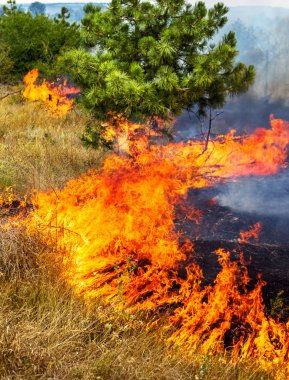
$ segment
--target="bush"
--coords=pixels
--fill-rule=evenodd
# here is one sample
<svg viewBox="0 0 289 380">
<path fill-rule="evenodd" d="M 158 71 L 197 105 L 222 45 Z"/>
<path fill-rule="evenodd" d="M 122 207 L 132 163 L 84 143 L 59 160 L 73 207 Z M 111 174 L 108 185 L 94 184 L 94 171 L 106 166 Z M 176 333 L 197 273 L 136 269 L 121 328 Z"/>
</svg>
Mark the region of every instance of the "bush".
<svg viewBox="0 0 289 380">
<path fill-rule="evenodd" d="M 4 82 L 6 81 L 13 66 L 13 62 L 9 55 L 10 51 L 9 47 L 5 44 L 1 42 L 0 45 L 0 81 Z"/>
<path fill-rule="evenodd" d="M 78 25 L 55 21 L 42 14 L 36 14 L 34 18 L 31 13 L 26 13 L 16 10 L 0 17 L 0 42 L 7 47 L 4 53 L 7 57 L 7 62 L 10 62 L 9 70 L 14 79 L 19 79 L 31 69 L 35 67 L 39 68 L 46 76 L 55 72 L 55 64 L 57 56 L 66 49 L 77 47 L 80 42 L 80 35 Z"/>
</svg>

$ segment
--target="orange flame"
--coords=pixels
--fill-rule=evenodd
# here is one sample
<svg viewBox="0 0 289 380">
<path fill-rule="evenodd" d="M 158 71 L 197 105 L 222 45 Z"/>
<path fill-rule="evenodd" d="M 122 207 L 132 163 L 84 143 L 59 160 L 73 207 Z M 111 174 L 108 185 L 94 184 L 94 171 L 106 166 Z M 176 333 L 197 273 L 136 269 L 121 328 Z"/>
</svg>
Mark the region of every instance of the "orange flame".
<svg viewBox="0 0 289 380">
<path fill-rule="evenodd" d="M 212 286 L 202 286 L 202 271 L 198 265 L 192 264 L 187 267 L 187 276 L 182 280 L 178 275 L 179 264 L 194 253 L 190 242 L 180 245 L 180 234 L 176 231 L 174 221 L 176 216 L 174 206 L 183 202 L 189 189 L 209 186 L 222 180 L 249 175 L 272 175 L 285 166 L 289 139 L 289 122 L 271 118 L 271 129 L 259 129 L 248 137 L 235 137 L 234 132 L 210 142 L 204 152 L 204 143 L 194 141 L 163 146 L 152 146 L 148 149 L 139 150 L 134 157 L 111 155 L 105 161 L 102 169 L 70 181 L 64 189 L 58 192 L 41 193 L 34 199 L 37 209 L 27 221 L 28 232 L 41 226 L 48 238 L 55 235 L 59 244 L 67 253 L 65 259 L 66 277 L 77 293 L 88 299 L 100 297 L 120 307 L 128 307 L 132 310 L 153 311 L 156 316 L 163 310 L 170 310 L 169 323 L 175 327 L 169 340 L 191 351 L 197 348 L 204 353 L 214 353 L 229 346 L 232 357 L 251 358 L 260 358 L 265 368 L 288 362 L 289 336 L 289 324 L 278 322 L 265 315 L 261 291 L 264 282 L 260 279 L 252 291 L 246 290 L 249 280 L 247 271 L 243 263 L 230 262 L 230 253 L 221 249 L 217 252 L 222 269 Z M 197 217 L 198 211 L 189 209 L 187 215 Z M 258 232 L 260 226 L 256 225 L 252 236 Z"/>
<path fill-rule="evenodd" d="M 152 138 L 162 136 L 163 130 L 169 131 L 171 125 L 173 125 L 173 120 L 171 116 L 167 121 L 162 120 L 157 117 L 153 117 L 147 120 L 147 122 L 138 124 L 130 122 L 121 114 L 117 114 L 110 112 L 107 116 L 109 120 L 101 125 L 105 128 L 104 129 L 102 136 L 105 142 L 113 143 L 115 151 L 119 153 L 126 153 L 130 155 L 135 156 L 144 151 L 150 147 Z"/>
<path fill-rule="evenodd" d="M 57 85 L 53 83 L 49 83 L 44 79 L 41 85 L 36 84 L 37 80 L 39 76 L 39 69 L 32 69 L 23 79 L 25 86 L 23 92 L 23 96 L 28 99 L 32 101 L 39 101 L 43 102 L 50 111 L 56 116 L 63 116 L 73 107 L 74 99 L 69 99 L 67 95 L 74 95 L 80 93 L 80 89 L 67 86 L 67 82 L 65 80 L 63 84 Z"/>
<path fill-rule="evenodd" d="M 257 222 L 252 228 L 247 231 L 241 231 L 240 233 L 240 237 L 238 240 L 239 243 L 243 243 L 248 242 L 252 237 L 254 240 L 258 240 L 261 230 L 262 227 L 260 222 Z"/>
</svg>

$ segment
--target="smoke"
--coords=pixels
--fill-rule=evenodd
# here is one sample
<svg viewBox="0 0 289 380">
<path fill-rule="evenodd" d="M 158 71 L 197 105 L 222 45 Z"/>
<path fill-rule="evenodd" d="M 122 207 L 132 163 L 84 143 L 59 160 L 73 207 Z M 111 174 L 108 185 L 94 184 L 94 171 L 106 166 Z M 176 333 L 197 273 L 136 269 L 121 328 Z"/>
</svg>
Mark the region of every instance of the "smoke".
<svg viewBox="0 0 289 380">
<path fill-rule="evenodd" d="M 288 72 L 289 62 L 289 10 L 284 9 L 260 7 L 252 8 L 244 7 L 240 8 L 231 8 L 229 16 L 230 22 L 224 32 L 231 30 L 235 32 L 238 43 L 238 48 L 240 52 L 239 59 L 247 64 L 253 64 L 257 72 L 256 82 L 249 92 L 241 96 L 229 99 L 223 110 L 222 117 L 214 121 L 215 133 L 224 133 L 230 129 L 235 129 L 239 134 L 252 132 L 257 127 L 268 127 L 270 114 L 274 114 L 276 118 L 288 119 L 289 113 L 289 76 Z M 285 170 L 275 176 L 256 178 L 245 178 L 238 182 L 223 185 L 218 188 L 219 193 L 216 198 L 220 205 L 231 209 L 237 212 L 249 213 L 257 215 L 261 218 L 274 217 L 275 223 L 286 230 L 288 223 L 283 220 L 289 220 L 289 170 Z"/>
<path fill-rule="evenodd" d="M 233 210 L 241 212 L 256 214 L 260 216 L 278 216 L 289 219 L 289 169 L 270 177 L 255 177 L 245 178 L 240 181 L 233 183 L 228 183 L 219 188 L 219 193 L 216 197 L 218 203 L 222 206 L 228 207 Z"/>
<path fill-rule="evenodd" d="M 255 83 L 247 93 L 237 97 L 229 98 L 223 109 L 214 111 L 218 115 L 213 122 L 213 133 L 224 134 L 230 129 L 235 129 L 239 134 L 252 132 L 256 128 L 269 126 L 270 113 L 279 118 L 288 119 L 289 111 L 289 76 L 288 72 L 289 62 L 289 9 L 284 9 L 268 7 L 231 7 L 228 17 L 229 22 L 216 38 L 216 42 L 220 40 L 224 34 L 231 30 L 235 32 L 237 40 L 237 47 L 239 51 L 238 60 L 255 66 L 257 74 Z M 176 121 L 176 136 L 178 140 L 201 136 L 206 133 L 208 125 L 208 119 L 200 120 L 192 113 L 185 111 Z"/>
</svg>

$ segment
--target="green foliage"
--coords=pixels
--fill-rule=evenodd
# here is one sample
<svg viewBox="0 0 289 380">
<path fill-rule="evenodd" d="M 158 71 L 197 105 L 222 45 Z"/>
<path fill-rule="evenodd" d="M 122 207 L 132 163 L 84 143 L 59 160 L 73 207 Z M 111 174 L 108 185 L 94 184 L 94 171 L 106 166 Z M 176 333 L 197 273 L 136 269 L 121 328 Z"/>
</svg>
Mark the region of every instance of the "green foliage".
<svg viewBox="0 0 289 380">
<path fill-rule="evenodd" d="M 85 130 L 81 137 L 81 140 L 84 146 L 89 147 L 96 149 L 103 147 L 109 149 L 113 148 L 112 147 L 113 143 L 114 142 L 105 140 L 103 137 L 106 127 L 100 121 L 93 119 L 95 120 L 91 120 L 85 125 Z"/>
<path fill-rule="evenodd" d="M 7 0 L 7 5 L 5 5 L 2 7 L 3 11 L 3 14 L 7 16 L 12 15 L 18 12 L 18 9 L 16 4 L 16 0 Z"/>
<path fill-rule="evenodd" d="M 61 23 L 67 25 L 67 26 L 70 25 L 68 21 L 67 21 L 70 17 L 70 13 L 67 7 L 62 7 L 60 12 L 55 19 L 54 19 L 56 23 Z"/>
<path fill-rule="evenodd" d="M 180 114 L 184 108 L 197 107 L 201 114 L 209 107 L 213 108 L 222 107 L 228 95 L 241 93 L 247 90 L 254 80 L 255 74 L 254 67 L 235 62 L 237 54 L 235 34 L 231 32 L 224 36 L 220 43 L 212 43 L 212 40 L 227 21 L 226 15 L 229 9 L 219 2 L 212 9 L 207 9 L 204 2 L 198 2 L 194 7 L 185 1 L 157 0 L 153 3 L 139 0 L 112 0 L 107 10 L 101 11 L 100 7 L 89 4 L 84 8 L 86 14 L 82 22 L 82 35 L 84 48 L 69 51 L 61 58 L 61 64 L 83 88 L 83 105 L 98 118 L 105 118 L 109 110 L 124 114 L 129 118 L 139 118 L 155 115 L 166 117 L 170 114 Z"/>
<path fill-rule="evenodd" d="M 2 42 L 0 42 L 0 81 L 5 82 L 8 78 L 10 74 L 10 72 L 13 66 L 13 63 L 9 55 L 9 47 L 5 44 Z"/>
<path fill-rule="evenodd" d="M 278 292 L 276 298 L 270 300 L 270 313 L 272 317 L 282 317 L 284 313 L 285 314 L 288 314 L 289 310 L 289 306 L 284 304 L 284 291 L 282 290 Z"/>
<path fill-rule="evenodd" d="M 36 67 L 46 74 L 52 73 L 55 68 L 56 59 L 59 54 L 66 49 L 77 47 L 80 42 L 80 35 L 78 26 L 75 24 L 70 24 L 66 22 L 56 22 L 41 14 L 36 14 L 34 18 L 31 13 L 26 13 L 18 11 L 14 1 L 10 8 L 6 7 L 5 14 L 0 17 L 0 42 L 7 47 L 9 61 L 13 63 L 9 74 L 16 79 L 19 79 L 31 69 Z"/>
</svg>

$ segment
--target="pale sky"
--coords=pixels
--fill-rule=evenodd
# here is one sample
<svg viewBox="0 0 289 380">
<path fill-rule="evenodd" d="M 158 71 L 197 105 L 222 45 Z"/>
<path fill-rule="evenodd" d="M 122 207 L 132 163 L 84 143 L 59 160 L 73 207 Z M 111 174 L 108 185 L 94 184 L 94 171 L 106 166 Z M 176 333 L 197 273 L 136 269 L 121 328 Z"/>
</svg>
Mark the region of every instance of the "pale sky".
<svg viewBox="0 0 289 380">
<path fill-rule="evenodd" d="M 229 6 L 267 6 L 278 7 L 289 8 L 289 0 L 224 0 L 220 2 L 222 2 Z M 205 0 L 205 4 L 211 5 L 217 2 L 216 0 Z"/>
<path fill-rule="evenodd" d="M 282 7 L 289 8 L 289 0 L 225 0 L 221 1 L 229 6 L 263 6 Z M 90 1 L 80 0 L 39 0 L 40 2 L 47 3 L 76 3 L 95 2 L 93 3 L 102 2 L 109 2 L 109 0 L 94 0 Z M 208 0 L 204 0 L 206 4 L 210 6 L 220 0 Z M 18 0 L 17 3 L 19 4 L 30 3 L 36 0 Z M 0 4 L 5 4 L 7 0 L 0 0 Z M 192 3 L 197 2 L 192 0 Z"/>
</svg>

